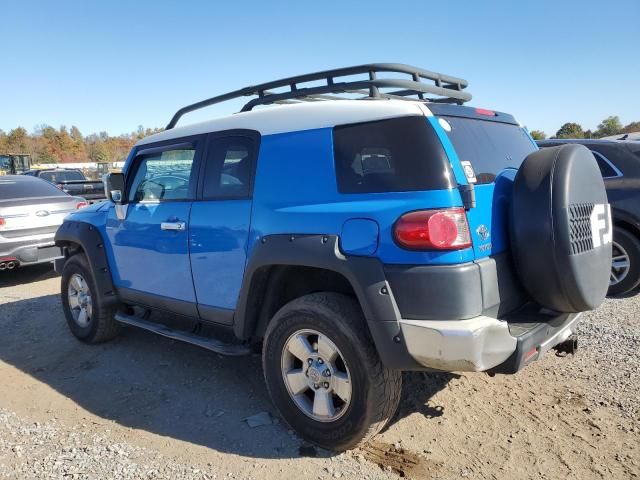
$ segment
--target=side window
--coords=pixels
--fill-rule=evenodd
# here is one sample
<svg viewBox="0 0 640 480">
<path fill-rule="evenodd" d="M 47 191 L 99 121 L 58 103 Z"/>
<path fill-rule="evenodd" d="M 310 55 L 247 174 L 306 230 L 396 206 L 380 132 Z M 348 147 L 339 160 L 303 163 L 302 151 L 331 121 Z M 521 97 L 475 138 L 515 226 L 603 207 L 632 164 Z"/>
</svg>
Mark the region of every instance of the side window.
<svg viewBox="0 0 640 480">
<path fill-rule="evenodd" d="M 592 150 L 592 153 L 594 156 L 600 169 L 603 178 L 608 178 L 620 176 L 616 170 L 612 165 L 610 161 L 607 159 L 600 153 Z"/>
<path fill-rule="evenodd" d="M 190 187 L 192 175 L 192 168 L 195 155 L 195 148 L 181 148 L 179 149 L 167 150 L 138 157 L 139 164 L 129 191 L 129 199 L 133 202 L 170 200 L 184 200 L 190 198 Z"/>
<path fill-rule="evenodd" d="M 255 142 L 251 137 L 237 136 L 229 136 L 227 137 L 213 137 L 210 141 L 205 170 L 203 193 L 204 199 L 232 199 L 247 198 L 251 197 L 255 162 Z"/>
<path fill-rule="evenodd" d="M 358 193 L 395 192 L 450 188 L 452 175 L 450 171 L 449 161 L 435 131 L 428 124 L 424 117 L 410 116 L 386 120 L 337 126 L 333 130 L 334 155 L 338 190 L 341 193 Z"/>
</svg>

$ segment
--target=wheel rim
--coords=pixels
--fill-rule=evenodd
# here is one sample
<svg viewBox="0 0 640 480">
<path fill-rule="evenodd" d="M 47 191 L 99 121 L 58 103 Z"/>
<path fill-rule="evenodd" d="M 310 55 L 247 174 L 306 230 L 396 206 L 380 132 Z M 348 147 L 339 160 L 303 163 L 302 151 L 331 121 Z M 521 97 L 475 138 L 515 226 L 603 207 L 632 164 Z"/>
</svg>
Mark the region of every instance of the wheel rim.
<svg viewBox="0 0 640 480">
<path fill-rule="evenodd" d="M 610 286 L 616 285 L 623 281 L 628 275 L 630 268 L 630 259 L 628 254 L 624 248 L 618 243 L 614 241 L 612 249 L 612 261 L 610 277 Z"/>
<path fill-rule="evenodd" d="M 92 315 L 92 301 L 90 289 L 85 279 L 79 274 L 73 274 L 69 280 L 68 289 L 68 301 L 70 310 L 74 320 L 77 325 L 84 328 L 89 325 Z"/>
<path fill-rule="evenodd" d="M 322 422 L 330 422 L 335 421 L 344 415 L 349 405 L 352 395 L 352 389 L 350 372 L 342 354 L 335 344 L 325 335 L 310 329 L 295 331 L 285 342 L 282 354 L 281 369 L 284 383 L 291 398 L 303 413 L 314 420 Z"/>
</svg>

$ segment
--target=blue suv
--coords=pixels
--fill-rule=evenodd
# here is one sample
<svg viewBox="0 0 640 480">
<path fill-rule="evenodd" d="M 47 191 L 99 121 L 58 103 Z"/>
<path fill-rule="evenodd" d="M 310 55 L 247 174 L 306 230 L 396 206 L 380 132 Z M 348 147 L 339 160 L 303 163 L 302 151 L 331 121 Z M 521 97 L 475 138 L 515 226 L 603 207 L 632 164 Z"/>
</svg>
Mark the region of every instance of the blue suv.
<svg viewBox="0 0 640 480">
<path fill-rule="evenodd" d="M 177 112 L 165 131 L 141 140 L 133 149 L 121 174 L 111 174 L 105 183 L 108 200 L 68 216 L 55 237 L 65 256 L 55 266 L 61 274 L 62 303 L 71 333 L 87 344 L 113 339 L 126 324 L 229 355 L 244 355 L 261 349 L 266 387 L 284 420 L 304 438 L 328 449 L 343 450 L 357 446 L 383 428 L 398 408 L 402 370 L 516 372 L 552 348 L 572 345 L 580 313 L 597 307 L 606 296 L 611 258 L 611 214 L 599 169 L 588 149 L 576 144 L 539 150 L 525 129 L 511 115 L 463 105 L 471 98 L 462 79 L 399 64 L 371 64 L 303 75 L 252 86 L 187 106 Z M 191 111 L 244 96 L 248 101 L 239 114 L 176 128 L 179 118 Z"/>
</svg>

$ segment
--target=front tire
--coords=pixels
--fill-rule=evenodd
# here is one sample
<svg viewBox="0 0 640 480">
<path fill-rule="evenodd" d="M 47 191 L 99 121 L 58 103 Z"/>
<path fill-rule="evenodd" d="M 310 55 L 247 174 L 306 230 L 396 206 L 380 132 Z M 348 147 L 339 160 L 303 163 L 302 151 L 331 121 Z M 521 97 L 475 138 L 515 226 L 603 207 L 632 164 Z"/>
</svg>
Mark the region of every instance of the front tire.
<svg viewBox="0 0 640 480">
<path fill-rule="evenodd" d="M 285 421 L 306 440 L 327 449 L 337 451 L 355 448 L 376 434 L 386 425 L 397 409 L 401 390 L 401 372 L 383 367 L 370 336 L 362 313 L 356 301 L 344 295 L 333 293 L 315 293 L 295 299 L 280 309 L 273 318 L 266 332 L 263 350 L 263 367 L 267 388 L 276 407 Z"/>
<path fill-rule="evenodd" d="M 76 254 L 66 261 L 63 269 L 61 281 L 61 297 L 63 308 L 68 325 L 73 334 L 82 341 L 91 344 L 105 342 L 117 336 L 121 329 L 120 324 L 115 321 L 114 316 L 116 312 L 116 307 L 108 307 L 104 305 L 104 299 L 98 294 L 87 259 L 84 254 Z"/>
<path fill-rule="evenodd" d="M 610 286 L 608 290 L 608 295 L 621 295 L 627 293 L 640 284 L 640 240 L 634 235 L 627 230 L 615 226 L 613 234 L 613 255 L 610 282 Z"/>
</svg>

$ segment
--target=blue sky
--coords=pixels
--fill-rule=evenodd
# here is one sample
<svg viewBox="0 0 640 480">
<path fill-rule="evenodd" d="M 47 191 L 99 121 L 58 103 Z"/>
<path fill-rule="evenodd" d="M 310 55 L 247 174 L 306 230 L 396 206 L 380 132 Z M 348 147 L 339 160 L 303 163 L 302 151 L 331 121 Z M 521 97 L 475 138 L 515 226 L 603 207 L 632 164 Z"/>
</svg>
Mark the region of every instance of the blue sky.
<svg viewBox="0 0 640 480">
<path fill-rule="evenodd" d="M 607 115 L 619 115 L 623 123 L 640 120 L 640 0 L 611 2 L 593 1 L 472 1 L 444 2 L 414 1 L 325 2 L 211 1 L 59 1 L 0 0 L 0 128 L 6 131 L 19 125 L 31 130 L 39 124 L 78 126 L 84 134 L 102 131 L 118 134 L 135 130 L 138 125 L 149 127 L 164 126 L 178 107 L 229 90 L 298 73 L 369 62 L 403 62 L 465 78 L 474 97 L 472 105 L 509 112 L 530 128 L 553 134 L 565 121 L 575 121 L 592 130 Z M 185 122 L 232 112 L 236 104 L 214 108 Z"/>
</svg>

